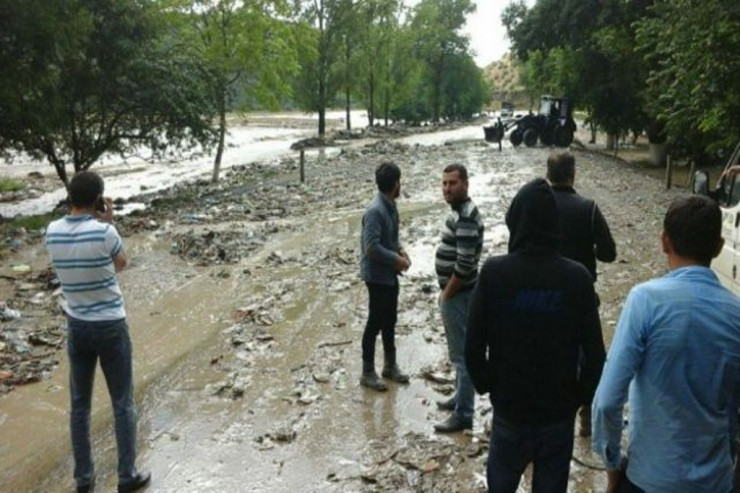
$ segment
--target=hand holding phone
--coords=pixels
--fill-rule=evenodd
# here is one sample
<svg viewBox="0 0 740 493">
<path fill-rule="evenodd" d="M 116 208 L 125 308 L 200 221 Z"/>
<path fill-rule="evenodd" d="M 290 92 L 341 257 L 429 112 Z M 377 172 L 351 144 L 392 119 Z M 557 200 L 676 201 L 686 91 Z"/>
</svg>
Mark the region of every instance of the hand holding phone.
<svg viewBox="0 0 740 493">
<path fill-rule="evenodd" d="M 113 200 L 109 197 L 103 197 L 101 196 L 96 204 L 96 208 L 97 218 L 98 219 L 104 222 L 112 223 L 113 217 Z"/>
</svg>

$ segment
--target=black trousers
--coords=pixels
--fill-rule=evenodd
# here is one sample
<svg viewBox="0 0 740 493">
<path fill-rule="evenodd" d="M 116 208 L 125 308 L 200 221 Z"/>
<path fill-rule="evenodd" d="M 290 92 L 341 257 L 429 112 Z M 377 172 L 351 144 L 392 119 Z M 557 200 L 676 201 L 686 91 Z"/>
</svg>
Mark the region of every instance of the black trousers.
<svg viewBox="0 0 740 493">
<path fill-rule="evenodd" d="M 384 353 L 395 353 L 395 327 L 397 319 L 397 313 L 399 290 L 399 285 L 385 285 L 366 282 L 369 295 L 369 313 L 362 340 L 362 356 L 363 362 L 370 363 L 374 362 L 377 335 L 381 333 Z"/>
</svg>

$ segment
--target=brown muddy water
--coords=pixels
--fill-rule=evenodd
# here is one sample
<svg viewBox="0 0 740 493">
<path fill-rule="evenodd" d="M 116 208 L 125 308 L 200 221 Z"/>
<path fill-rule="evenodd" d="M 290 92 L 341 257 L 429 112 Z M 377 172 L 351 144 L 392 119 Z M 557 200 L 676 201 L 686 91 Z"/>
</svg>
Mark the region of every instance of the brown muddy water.
<svg viewBox="0 0 740 493">
<path fill-rule="evenodd" d="M 132 265 L 121 277 L 134 344 L 137 399 L 139 406 L 139 466 L 154 473 L 149 491 L 173 492 L 412 491 L 485 491 L 485 463 L 492 412 L 487 397 L 477 397 L 473 432 L 449 436 L 435 434 L 431 425 L 446 418 L 434 405 L 452 390 L 443 329 L 435 302 L 439 292 L 433 275 L 433 253 L 447 208 L 440 195 L 441 168 L 454 161 L 467 163 L 471 177 L 470 191 L 486 222 L 485 255 L 505 253 L 507 236 L 502 217 L 519 185 L 544 173 L 548 149 L 499 149 L 476 142 L 343 155 L 313 164 L 308 186 L 320 191 L 301 212 L 281 218 L 265 245 L 233 265 L 195 266 L 168 252 L 174 230 L 203 230 L 203 225 L 175 225 L 168 231 L 136 234 L 126 240 Z M 402 168 L 401 236 L 414 264 L 402 279 L 397 340 L 400 365 L 413 376 L 408 386 L 392 385 L 388 393 L 375 393 L 360 387 L 360 341 L 366 315 L 366 291 L 358 276 L 358 239 L 362 210 L 373 194 L 372 169 L 383 159 L 395 159 Z M 628 287 L 666 271 L 657 243 L 663 211 L 676 191 L 664 192 L 660 183 L 619 161 L 579 152 L 576 189 L 597 200 L 612 228 L 618 247 L 618 262 L 599 266 L 603 330 L 608 344 Z M 59 352 L 60 366 L 50 379 L 18 388 L 0 399 L 0 478 L 0 491 L 62 492 L 72 490 L 65 355 Z M 99 492 L 115 489 L 115 452 L 109 404 L 100 375 L 94 400 L 95 453 Z M 577 438 L 569 492 L 602 491 L 606 482 L 586 439 Z M 235 221 L 218 225 L 236 232 L 248 225 Z M 519 491 L 530 491 L 526 477 Z M 378 342 L 378 365 L 383 360 Z"/>
</svg>

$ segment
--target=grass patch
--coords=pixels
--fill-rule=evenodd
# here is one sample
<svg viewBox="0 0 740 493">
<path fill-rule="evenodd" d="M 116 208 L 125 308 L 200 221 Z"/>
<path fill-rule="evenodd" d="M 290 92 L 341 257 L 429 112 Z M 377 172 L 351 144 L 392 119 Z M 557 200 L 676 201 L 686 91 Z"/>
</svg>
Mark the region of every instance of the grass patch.
<svg viewBox="0 0 740 493">
<path fill-rule="evenodd" d="M 0 177 L 0 192 L 12 192 L 22 190 L 27 186 L 24 183 L 18 180 L 12 178 L 4 177 Z"/>
<path fill-rule="evenodd" d="M 63 216 L 64 214 L 60 212 L 55 213 L 50 213 L 39 215 L 25 216 L 21 216 L 11 220 L 5 221 L 0 223 L 0 235 L 12 234 L 22 228 L 28 231 L 38 230 L 46 227 L 53 220 Z"/>
</svg>

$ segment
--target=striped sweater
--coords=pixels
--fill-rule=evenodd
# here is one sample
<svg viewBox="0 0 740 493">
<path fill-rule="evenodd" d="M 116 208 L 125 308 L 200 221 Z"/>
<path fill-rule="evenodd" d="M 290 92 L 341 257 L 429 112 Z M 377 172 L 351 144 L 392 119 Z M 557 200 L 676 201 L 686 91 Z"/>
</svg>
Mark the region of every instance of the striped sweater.
<svg viewBox="0 0 740 493">
<path fill-rule="evenodd" d="M 441 243 L 436 252 L 435 261 L 435 268 L 440 287 L 443 289 L 449 281 L 453 273 L 461 280 L 463 289 L 468 289 L 474 287 L 478 273 L 478 265 L 482 251 L 484 227 L 482 220 L 477 208 L 469 198 L 463 202 L 453 207 L 444 224 L 441 235 Z"/>
<path fill-rule="evenodd" d="M 114 226 L 97 220 L 88 214 L 79 216 L 68 216 L 52 222 L 47 229 L 45 243 L 61 286 L 64 297 L 63 308 L 68 315 L 81 320 L 92 321 L 120 320 L 125 317 L 123 297 L 117 280 L 113 258 L 121 252 L 123 247 L 121 238 Z"/>
</svg>

